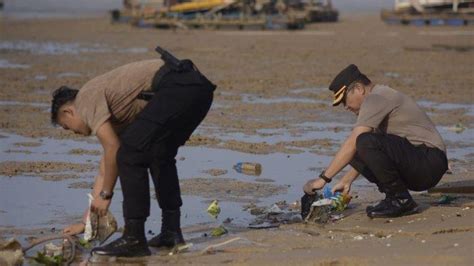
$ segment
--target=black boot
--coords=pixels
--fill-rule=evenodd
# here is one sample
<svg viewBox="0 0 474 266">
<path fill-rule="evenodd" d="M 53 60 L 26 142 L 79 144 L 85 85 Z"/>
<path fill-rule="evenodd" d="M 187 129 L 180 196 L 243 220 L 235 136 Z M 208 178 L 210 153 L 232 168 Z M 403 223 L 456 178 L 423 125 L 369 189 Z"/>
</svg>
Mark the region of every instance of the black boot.
<svg viewBox="0 0 474 266">
<path fill-rule="evenodd" d="M 144 229 L 145 219 L 125 219 L 125 228 L 122 237 L 106 245 L 106 246 L 94 248 L 91 252 L 91 254 L 122 257 L 134 257 L 147 256 L 152 255 L 148 247 L 147 242 L 145 235 Z"/>
<path fill-rule="evenodd" d="M 366 209 L 367 215 L 371 218 L 381 218 L 398 217 L 415 213 L 417 212 L 417 205 L 407 190 L 402 192 L 392 193 L 386 192 L 386 198 L 378 204 L 374 206 L 370 206 Z"/>
<path fill-rule="evenodd" d="M 366 212 L 367 214 L 376 208 L 379 209 L 386 205 L 387 197 L 388 196 L 386 196 L 384 200 L 381 201 L 376 205 L 367 206 L 366 208 Z M 377 185 L 379 192 L 384 193 L 386 193 L 382 185 L 379 183 L 374 183 Z M 388 194 L 384 194 L 386 195 Z"/>
<path fill-rule="evenodd" d="M 185 242 L 181 231 L 180 224 L 180 209 L 176 210 L 162 210 L 162 224 L 161 233 L 157 236 L 148 241 L 149 246 L 158 248 L 163 247 L 172 248 L 178 245 L 185 244 Z"/>
</svg>

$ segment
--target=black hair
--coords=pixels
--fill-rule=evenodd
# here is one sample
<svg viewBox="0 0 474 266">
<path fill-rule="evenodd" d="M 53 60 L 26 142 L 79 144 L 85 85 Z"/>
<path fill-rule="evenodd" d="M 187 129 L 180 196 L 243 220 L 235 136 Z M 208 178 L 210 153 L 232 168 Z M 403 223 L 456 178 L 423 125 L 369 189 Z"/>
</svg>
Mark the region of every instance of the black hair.
<svg viewBox="0 0 474 266">
<path fill-rule="evenodd" d="M 51 121 L 53 125 L 57 125 L 58 113 L 59 109 L 65 104 L 69 102 L 74 101 L 79 90 L 70 88 L 66 86 L 61 86 L 61 87 L 55 90 L 52 95 L 53 99 L 52 98 L 51 113 Z"/>
</svg>

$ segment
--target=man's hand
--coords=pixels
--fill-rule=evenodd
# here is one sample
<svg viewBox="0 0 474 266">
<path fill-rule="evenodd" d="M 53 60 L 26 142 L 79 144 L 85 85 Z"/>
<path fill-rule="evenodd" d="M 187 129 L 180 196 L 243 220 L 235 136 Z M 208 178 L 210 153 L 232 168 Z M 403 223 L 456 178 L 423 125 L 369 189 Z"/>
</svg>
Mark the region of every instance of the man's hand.
<svg viewBox="0 0 474 266">
<path fill-rule="evenodd" d="M 306 194 L 313 195 L 317 189 L 318 191 L 324 187 L 326 183 L 323 179 L 317 178 L 318 179 L 313 179 L 308 181 L 304 186 L 303 189 Z"/>
<path fill-rule="evenodd" d="M 85 227 L 84 223 L 78 223 L 69 226 L 63 229 L 63 234 L 71 236 L 83 233 L 85 229 Z"/>
<path fill-rule="evenodd" d="M 348 194 L 350 192 L 351 186 L 351 182 L 346 182 L 343 180 L 342 180 L 336 184 L 332 189 L 332 193 L 339 192 L 341 192 L 343 194 Z"/>
<path fill-rule="evenodd" d="M 100 216 L 105 216 L 111 203 L 111 200 L 105 200 L 99 197 L 95 197 L 91 204 L 91 211 L 98 214 Z"/>
</svg>

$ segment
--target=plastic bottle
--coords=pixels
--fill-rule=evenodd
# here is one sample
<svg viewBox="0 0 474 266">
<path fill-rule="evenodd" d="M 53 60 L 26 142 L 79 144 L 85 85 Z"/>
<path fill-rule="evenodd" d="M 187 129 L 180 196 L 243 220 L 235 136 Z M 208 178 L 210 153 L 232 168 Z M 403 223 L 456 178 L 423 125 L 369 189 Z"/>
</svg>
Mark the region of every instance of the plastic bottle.
<svg viewBox="0 0 474 266">
<path fill-rule="evenodd" d="M 260 175 L 262 171 L 262 167 L 260 163 L 244 162 L 239 162 L 233 167 L 237 172 L 246 174 L 251 175 Z"/>
</svg>

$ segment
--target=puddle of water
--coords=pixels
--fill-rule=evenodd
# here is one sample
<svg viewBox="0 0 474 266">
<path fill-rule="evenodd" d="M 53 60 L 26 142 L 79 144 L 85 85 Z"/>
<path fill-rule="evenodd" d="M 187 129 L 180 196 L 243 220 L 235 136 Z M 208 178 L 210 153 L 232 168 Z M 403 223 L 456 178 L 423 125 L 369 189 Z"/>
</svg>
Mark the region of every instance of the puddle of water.
<svg viewBox="0 0 474 266">
<path fill-rule="evenodd" d="M 50 104 L 46 103 L 36 102 L 28 102 L 12 101 L 8 101 L 0 100 L 0 106 L 17 105 L 26 105 L 36 107 L 50 107 Z"/>
<path fill-rule="evenodd" d="M 291 125 L 287 128 L 281 129 L 276 128 L 258 129 L 256 134 L 248 134 L 240 132 L 224 132 L 217 127 L 209 127 L 203 126 L 199 128 L 198 133 L 212 136 L 225 141 L 228 140 L 233 140 L 254 143 L 260 143 L 265 142 L 269 144 L 275 144 L 279 142 L 294 141 L 300 141 L 318 139 L 330 139 L 336 141 L 342 141 L 347 137 L 351 129 L 351 125 L 347 124 L 332 122 L 307 122 L 305 123 L 295 124 Z"/>
<path fill-rule="evenodd" d="M 92 44 L 68 43 L 48 42 L 16 41 L 0 41 L 0 50 L 25 51 L 33 54 L 42 55 L 55 55 L 74 54 L 74 55 L 82 53 L 106 53 L 110 52 L 127 53 L 144 53 L 148 52 L 148 48 L 137 47 L 125 48 L 121 48 L 109 47 L 103 44 L 94 43 Z"/>
<path fill-rule="evenodd" d="M 62 72 L 64 73 L 60 73 L 56 75 L 57 78 L 74 77 L 81 77 L 82 75 L 81 73 L 73 72 Z"/>
<path fill-rule="evenodd" d="M 45 75 L 37 75 L 33 78 L 36 80 L 41 81 L 47 80 L 47 76 Z"/>
<path fill-rule="evenodd" d="M 0 143 L 0 161 L 52 161 L 78 163 L 88 163 L 88 161 L 98 161 L 100 156 L 90 155 L 70 155 L 68 154 L 70 150 L 79 148 L 87 150 L 100 150 L 101 148 L 99 144 L 93 144 L 81 141 L 67 140 L 60 140 L 49 138 L 30 138 L 2 132 L 1 135 L 5 136 Z M 14 145 L 21 142 L 34 142 L 41 143 L 41 145 L 36 147 L 23 147 L 20 149 L 31 151 L 31 154 L 5 153 L 6 150 L 14 150 L 20 148 Z"/>
<path fill-rule="evenodd" d="M 86 177 L 79 179 L 72 179 L 54 182 L 42 181 L 39 177 L 29 176 L 0 177 L 0 226 L 13 225 L 19 228 L 39 228 L 47 226 L 61 228 L 74 217 L 79 218 L 87 203 L 86 195 L 89 189 L 68 189 L 68 185 L 74 182 L 83 181 L 91 182 L 93 173 L 81 173 Z M 288 185 L 288 193 L 261 199 L 260 205 L 268 205 L 281 200 L 294 201 L 301 197 L 303 184 L 309 179 L 314 177 L 317 173 L 307 170 L 311 167 L 322 167 L 328 164 L 331 158 L 326 156 L 318 156 L 308 153 L 288 156 L 281 153 L 262 155 L 249 154 L 227 150 L 202 147 L 182 147 L 177 156 L 186 158 L 177 162 L 180 178 L 185 179 L 197 177 L 210 177 L 202 172 L 212 168 L 224 169 L 228 171 L 225 177 L 235 178 L 245 182 L 255 182 L 256 177 L 235 172 L 232 167 L 238 162 L 245 161 L 260 162 L 263 167 L 263 174 L 257 178 L 273 179 L 275 185 Z M 41 142 L 42 146 L 34 147 L 26 147 L 32 154 L 21 154 L 1 153 L 0 161 L 56 161 L 76 163 L 87 163 L 89 159 L 96 163 L 100 156 L 84 155 L 68 155 L 69 150 L 79 148 L 96 150 L 100 148 L 99 144 L 91 144 L 72 140 L 35 139 L 2 133 L 4 137 L 0 145 L 0 150 L 5 150 L 15 148 L 14 142 Z M 183 225 L 187 226 L 202 223 L 214 222 L 205 211 L 211 199 L 195 196 L 184 196 L 183 217 Z M 228 218 L 234 219 L 233 223 L 245 226 L 250 222 L 252 217 L 246 212 L 241 211 L 244 203 L 221 201 L 222 211 L 218 222 Z M 156 203 L 152 203 L 152 215 L 147 226 L 155 232 L 159 232 L 160 220 L 160 211 Z M 111 209 L 117 217 L 122 217 L 122 212 L 120 204 L 122 198 L 119 192 L 112 205 Z"/>
<path fill-rule="evenodd" d="M 458 159 L 462 159 L 469 154 L 474 153 L 474 147 L 471 146 L 474 142 L 474 128 L 466 128 L 463 132 L 457 133 L 450 129 L 450 127 L 446 127 L 438 127 L 437 128 L 445 142 L 456 143 L 454 147 L 448 145 L 447 150 L 448 159 L 456 158 Z"/>
<path fill-rule="evenodd" d="M 286 103 L 315 103 L 313 104 L 326 102 L 326 101 L 304 98 L 287 97 L 269 98 L 265 98 L 261 97 L 251 94 L 242 94 L 241 96 L 241 100 L 243 103 L 258 104 L 265 104 Z"/>
<path fill-rule="evenodd" d="M 439 103 L 426 100 L 419 100 L 421 101 L 417 101 L 418 105 L 425 108 L 430 108 L 442 110 L 447 110 L 464 109 L 466 110 L 466 114 L 470 116 L 474 116 L 474 104 L 470 104 L 450 103 Z"/>
<path fill-rule="evenodd" d="M 130 47 L 132 48 L 119 49 L 118 52 L 123 53 L 145 53 L 149 51 L 149 49 L 141 47 Z"/>
<path fill-rule="evenodd" d="M 318 94 L 324 91 L 324 92 L 328 90 L 328 88 L 320 87 L 316 87 L 314 88 L 307 88 L 293 89 L 289 91 L 292 94 L 300 94 L 305 93 Z"/>
<path fill-rule="evenodd" d="M 7 60 L 3 59 L 0 59 L 0 68 L 15 68 L 24 69 L 32 67 L 30 65 L 20 64 L 12 63 Z"/>
</svg>

